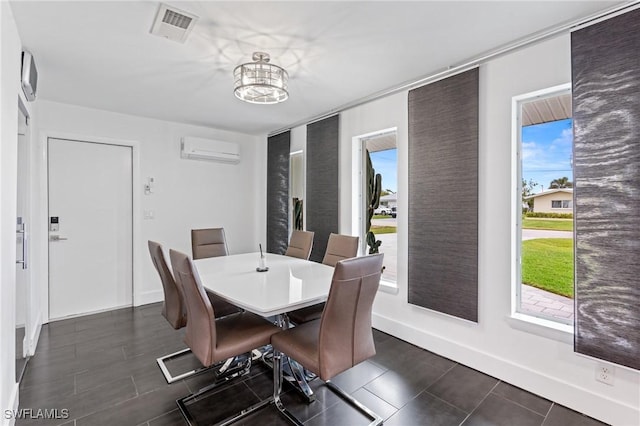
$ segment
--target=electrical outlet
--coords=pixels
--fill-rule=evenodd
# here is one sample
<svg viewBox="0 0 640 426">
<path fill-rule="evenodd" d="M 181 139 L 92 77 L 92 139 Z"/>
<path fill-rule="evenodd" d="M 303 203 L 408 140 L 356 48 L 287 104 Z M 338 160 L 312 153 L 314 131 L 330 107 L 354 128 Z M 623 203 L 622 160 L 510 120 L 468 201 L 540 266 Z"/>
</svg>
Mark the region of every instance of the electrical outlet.
<svg viewBox="0 0 640 426">
<path fill-rule="evenodd" d="M 606 364 L 602 364 L 598 363 L 596 367 L 595 376 L 596 380 L 611 386 L 614 384 L 615 372 L 615 367 Z"/>
</svg>

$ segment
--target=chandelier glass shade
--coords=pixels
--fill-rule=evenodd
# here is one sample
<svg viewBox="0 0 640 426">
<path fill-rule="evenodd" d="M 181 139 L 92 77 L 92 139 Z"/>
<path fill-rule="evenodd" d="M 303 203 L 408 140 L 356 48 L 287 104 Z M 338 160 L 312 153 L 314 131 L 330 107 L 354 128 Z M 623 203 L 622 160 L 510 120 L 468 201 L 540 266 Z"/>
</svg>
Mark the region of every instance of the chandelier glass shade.
<svg viewBox="0 0 640 426">
<path fill-rule="evenodd" d="M 234 93 L 237 98 L 250 103 L 261 104 L 273 104 L 282 102 L 288 99 L 288 73 L 282 68 L 276 65 L 269 63 L 270 58 L 268 54 L 261 52 L 255 52 L 252 58 L 254 62 L 242 64 L 238 66 L 234 69 Z"/>
</svg>

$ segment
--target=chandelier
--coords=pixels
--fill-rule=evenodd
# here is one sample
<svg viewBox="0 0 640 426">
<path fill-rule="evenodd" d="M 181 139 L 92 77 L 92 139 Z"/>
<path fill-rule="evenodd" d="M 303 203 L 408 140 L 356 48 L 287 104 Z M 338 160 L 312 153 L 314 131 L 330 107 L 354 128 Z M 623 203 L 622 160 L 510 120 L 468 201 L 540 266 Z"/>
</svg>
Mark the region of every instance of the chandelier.
<svg viewBox="0 0 640 426">
<path fill-rule="evenodd" d="M 282 68 L 276 65 L 269 63 L 270 59 L 269 54 L 261 52 L 254 52 L 252 58 L 254 62 L 242 64 L 238 66 L 234 69 L 234 93 L 237 98 L 250 103 L 261 104 L 273 104 L 282 102 L 288 99 L 287 83 L 288 79 L 288 73 Z"/>
</svg>

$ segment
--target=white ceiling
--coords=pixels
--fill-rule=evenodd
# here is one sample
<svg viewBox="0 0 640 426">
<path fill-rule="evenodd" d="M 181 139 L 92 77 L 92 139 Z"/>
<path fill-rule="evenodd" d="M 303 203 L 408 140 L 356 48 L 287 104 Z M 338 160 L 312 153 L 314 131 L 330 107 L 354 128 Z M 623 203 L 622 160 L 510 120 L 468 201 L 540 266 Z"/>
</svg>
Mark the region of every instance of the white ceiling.
<svg viewBox="0 0 640 426">
<path fill-rule="evenodd" d="M 207 126 L 253 134 L 266 133 L 318 115 L 373 94 L 428 75 L 480 54 L 555 25 L 580 18 L 610 7 L 620 2 L 589 1 L 407 2 L 211 2 L 174 1 L 170 4 L 200 17 L 185 45 L 148 34 L 160 3 L 151 1 L 109 2 L 11 2 L 24 47 L 34 54 L 39 73 L 38 98 L 131 114 Z M 232 93 L 234 66 L 250 60 L 254 50 L 270 53 L 273 62 L 288 69 L 290 100 L 278 105 L 252 105 L 237 100 Z"/>
</svg>

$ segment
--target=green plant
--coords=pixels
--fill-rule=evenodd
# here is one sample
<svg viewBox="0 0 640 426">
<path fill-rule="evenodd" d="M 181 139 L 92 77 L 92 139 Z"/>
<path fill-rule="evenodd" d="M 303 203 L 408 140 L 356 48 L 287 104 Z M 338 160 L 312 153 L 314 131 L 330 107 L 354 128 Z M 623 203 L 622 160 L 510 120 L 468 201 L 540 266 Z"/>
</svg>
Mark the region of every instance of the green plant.
<svg viewBox="0 0 640 426">
<path fill-rule="evenodd" d="M 572 188 L 574 184 L 570 181 L 569 181 L 568 177 L 560 177 L 562 178 L 558 178 L 551 181 L 549 187 L 550 189 L 563 188 Z"/>
<path fill-rule="evenodd" d="M 532 179 L 528 181 L 523 178 L 522 181 L 522 196 L 523 210 L 529 210 L 529 211 L 533 209 L 533 199 L 528 199 L 529 196 L 533 195 L 533 189 L 539 184 Z"/>
<path fill-rule="evenodd" d="M 296 197 L 294 197 L 293 200 L 294 223 L 294 230 L 303 230 L 303 200 Z"/>
<path fill-rule="evenodd" d="M 382 242 L 380 240 L 376 240 L 375 234 L 371 231 L 371 220 L 374 216 L 374 212 L 379 206 L 381 190 L 381 184 L 382 178 L 381 174 L 376 174 L 371 161 L 370 155 L 368 150 L 366 150 L 366 157 L 367 163 L 366 168 L 367 184 L 366 201 L 367 211 L 366 234 L 366 241 L 369 248 L 369 254 L 379 253 L 379 248 Z"/>
<path fill-rule="evenodd" d="M 574 214 L 570 213 L 557 213 L 537 212 L 526 212 L 524 217 L 537 218 L 547 218 L 568 219 L 572 219 Z"/>
</svg>

